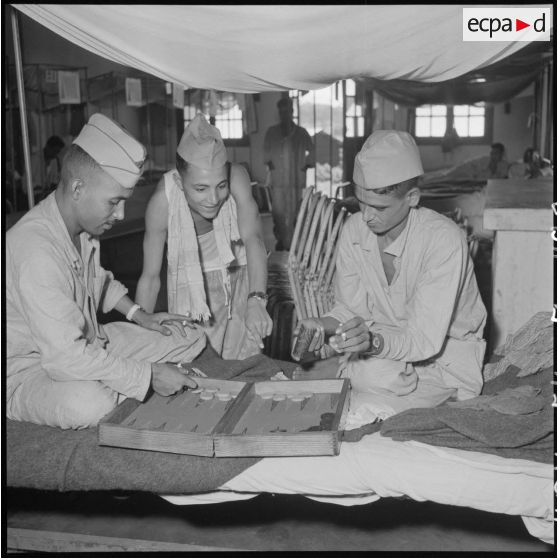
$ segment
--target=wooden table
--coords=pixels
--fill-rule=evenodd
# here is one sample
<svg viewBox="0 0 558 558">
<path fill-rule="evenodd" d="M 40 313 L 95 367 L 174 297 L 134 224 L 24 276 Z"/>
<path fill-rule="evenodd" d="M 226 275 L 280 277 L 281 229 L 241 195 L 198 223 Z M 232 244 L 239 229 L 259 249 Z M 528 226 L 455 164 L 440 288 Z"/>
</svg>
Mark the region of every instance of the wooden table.
<svg viewBox="0 0 558 558">
<path fill-rule="evenodd" d="M 495 179 L 488 181 L 486 203 L 484 215 L 484 228 L 495 231 L 492 265 L 492 310 L 493 328 L 491 334 L 492 350 L 505 342 L 507 335 L 512 334 L 538 311 L 553 311 L 553 272 L 554 268 L 552 231 L 553 221 L 552 203 L 554 186 L 552 179 Z"/>
</svg>

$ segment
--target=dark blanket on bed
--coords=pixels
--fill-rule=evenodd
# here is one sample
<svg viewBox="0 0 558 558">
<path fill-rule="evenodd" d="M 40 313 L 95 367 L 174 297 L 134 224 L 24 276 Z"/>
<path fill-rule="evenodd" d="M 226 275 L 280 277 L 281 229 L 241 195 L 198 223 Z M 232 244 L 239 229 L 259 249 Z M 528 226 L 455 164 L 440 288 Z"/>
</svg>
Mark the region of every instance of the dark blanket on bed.
<svg viewBox="0 0 558 558">
<path fill-rule="evenodd" d="M 6 479 L 8 487 L 32 488 L 44 490 L 72 491 L 97 490 L 116 490 L 145 491 L 164 494 L 198 493 L 215 489 L 258 461 L 260 458 L 212 458 L 100 446 L 97 440 L 97 427 L 77 431 L 65 430 L 23 422 L 7 420 L 5 445 L 6 465 Z M 242 361 L 225 361 L 210 350 L 206 350 L 192 364 L 211 377 L 249 381 L 266 380 L 281 370 L 290 378 L 296 364 L 273 360 L 262 355 L 257 355 Z"/>
<path fill-rule="evenodd" d="M 414 440 L 433 445 L 490 453 L 505 457 L 531 460 L 550 464 L 554 462 L 554 447 L 553 368 L 547 368 L 535 374 L 524 377 L 517 377 L 519 369 L 512 364 L 505 373 L 486 383 L 481 396 L 457 403 L 448 403 L 433 409 L 411 409 L 388 418 L 381 425 L 381 434 L 398 441 Z"/>
<path fill-rule="evenodd" d="M 434 409 L 412 409 L 389 418 L 381 425 L 381 434 L 399 441 L 414 440 L 433 445 L 497 454 L 504 457 L 524 459 L 550 464 L 554 462 L 554 416 L 553 399 L 555 378 L 552 358 L 554 351 L 554 329 L 550 312 L 538 312 L 508 339 L 503 346 L 497 349 L 483 371 L 485 378 L 492 378 L 484 385 L 480 396 L 459 402 L 448 402 Z"/>
</svg>

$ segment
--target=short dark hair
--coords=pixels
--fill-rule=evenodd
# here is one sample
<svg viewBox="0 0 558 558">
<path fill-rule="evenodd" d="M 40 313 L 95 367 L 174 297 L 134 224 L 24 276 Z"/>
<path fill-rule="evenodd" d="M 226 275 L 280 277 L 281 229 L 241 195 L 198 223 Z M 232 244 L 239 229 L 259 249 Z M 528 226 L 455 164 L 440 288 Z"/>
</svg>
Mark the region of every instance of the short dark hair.
<svg viewBox="0 0 558 558">
<path fill-rule="evenodd" d="M 401 198 L 405 196 L 412 188 L 418 187 L 419 181 L 419 176 L 382 188 L 374 190 L 374 193 L 380 195 L 391 195 L 394 197 Z"/>
<path fill-rule="evenodd" d="M 491 144 L 491 148 L 499 150 L 502 154 L 505 152 L 505 147 L 502 143 L 498 142 Z"/>
<path fill-rule="evenodd" d="M 188 162 L 181 157 L 177 152 L 176 155 L 176 168 L 179 173 L 181 175 L 187 172 L 188 168 Z"/>
<path fill-rule="evenodd" d="M 534 153 L 535 152 L 534 148 L 530 147 L 525 150 L 523 158 L 523 161 L 527 163 L 532 162 Z"/>
<path fill-rule="evenodd" d="M 282 97 L 277 103 L 277 108 L 287 107 L 293 109 L 293 103 L 291 98 L 289 97 Z"/>
<path fill-rule="evenodd" d="M 62 149 L 66 146 L 64 142 L 59 136 L 53 135 L 48 138 L 45 145 L 45 148 L 58 148 Z"/>
<path fill-rule="evenodd" d="M 94 171 L 102 170 L 99 164 L 85 151 L 79 146 L 75 144 L 71 144 L 63 158 L 61 172 L 61 182 L 66 185 L 70 184 L 73 179 L 82 177 L 87 173 Z"/>
</svg>

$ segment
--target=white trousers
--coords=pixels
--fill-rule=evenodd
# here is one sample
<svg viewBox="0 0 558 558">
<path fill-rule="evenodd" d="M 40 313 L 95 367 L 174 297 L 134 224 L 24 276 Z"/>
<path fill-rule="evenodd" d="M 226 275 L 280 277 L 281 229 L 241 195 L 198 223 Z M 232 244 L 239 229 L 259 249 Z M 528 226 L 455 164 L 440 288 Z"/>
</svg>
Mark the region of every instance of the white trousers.
<svg viewBox="0 0 558 558">
<path fill-rule="evenodd" d="M 84 380 L 68 381 L 56 381 L 50 378 L 45 371 L 39 369 L 36 375 L 31 376 L 16 388 L 11 399 L 7 403 L 7 418 L 14 420 L 24 421 L 67 429 L 76 429 L 94 426 L 121 401 L 125 398 L 99 381 Z M 108 339 L 107 350 L 125 358 L 154 363 L 159 362 L 191 361 L 191 345 L 184 345 L 184 337 L 174 332 L 169 336 L 125 322 L 114 322 L 103 326 L 104 332 Z"/>
<path fill-rule="evenodd" d="M 553 485 L 554 471 L 552 465 L 476 452 L 433 446 L 414 441 L 398 442 L 376 433 L 365 436 L 357 443 L 343 442 L 338 456 L 264 458 L 221 486 L 219 491 L 201 494 L 178 496 L 162 496 L 175 505 L 214 503 L 248 498 L 263 492 L 279 494 L 300 494 L 319 501 L 344 505 L 357 505 L 370 503 L 382 497 L 409 497 L 416 501 L 430 501 L 442 504 L 473 508 L 490 512 L 521 516 L 529 532 L 550 545 L 554 540 L 554 494 Z"/>
</svg>

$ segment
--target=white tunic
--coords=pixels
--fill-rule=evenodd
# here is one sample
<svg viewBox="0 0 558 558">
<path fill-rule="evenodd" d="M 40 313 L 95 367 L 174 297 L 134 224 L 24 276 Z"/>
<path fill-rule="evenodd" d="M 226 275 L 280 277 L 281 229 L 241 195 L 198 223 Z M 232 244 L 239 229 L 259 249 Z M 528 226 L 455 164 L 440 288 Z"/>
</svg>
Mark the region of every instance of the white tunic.
<svg viewBox="0 0 558 558">
<path fill-rule="evenodd" d="M 80 234 L 81 255 L 72 242 L 53 193 L 32 209 L 7 232 L 6 241 L 7 414 L 8 418 L 70 428 L 89 425 L 79 423 L 80 407 L 103 409 L 106 401 L 91 401 L 92 394 L 101 394 L 104 390 L 90 388 L 93 383 L 105 386 L 117 394 L 142 400 L 151 384 L 151 362 L 185 362 L 193 360 L 205 346 L 205 336 L 199 331 L 188 330 L 188 339 L 178 334 L 168 337 L 133 324 L 113 323 L 103 326 L 97 322 L 97 311 L 109 312 L 127 292 L 126 287 L 114 279 L 113 274 L 100 266 L 100 241 L 85 232 Z"/>
<path fill-rule="evenodd" d="M 393 391 L 397 392 L 399 382 L 403 394 L 413 390 L 418 380 L 456 389 L 458 398 L 463 399 L 479 395 L 482 385 L 482 371 L 485 343 L 482 337 L 486 319 L 486 311 L 479 293 L 465 236 L 458 226 L 446 217 L 426 208 L 413 208 L 410 213 L 406 227 L 395 241 L 384 250 L 394 256 L 395 272 L 391 284 L 387 282 L 381 259 L 376 236 L 365 224 L 360 212 L 350 216 L 341 234 L 336 270 L 335 285 L 336 304 L 329 314 L 343 323 L 355 315 L 363 317 L 370 325 L 372 331 L 380 333 L 384 339 L 383 351 L 375 357 L 356 361 L 349 364 L 364 373 L 382 359 L 401 363 Z"/>
</svg>

